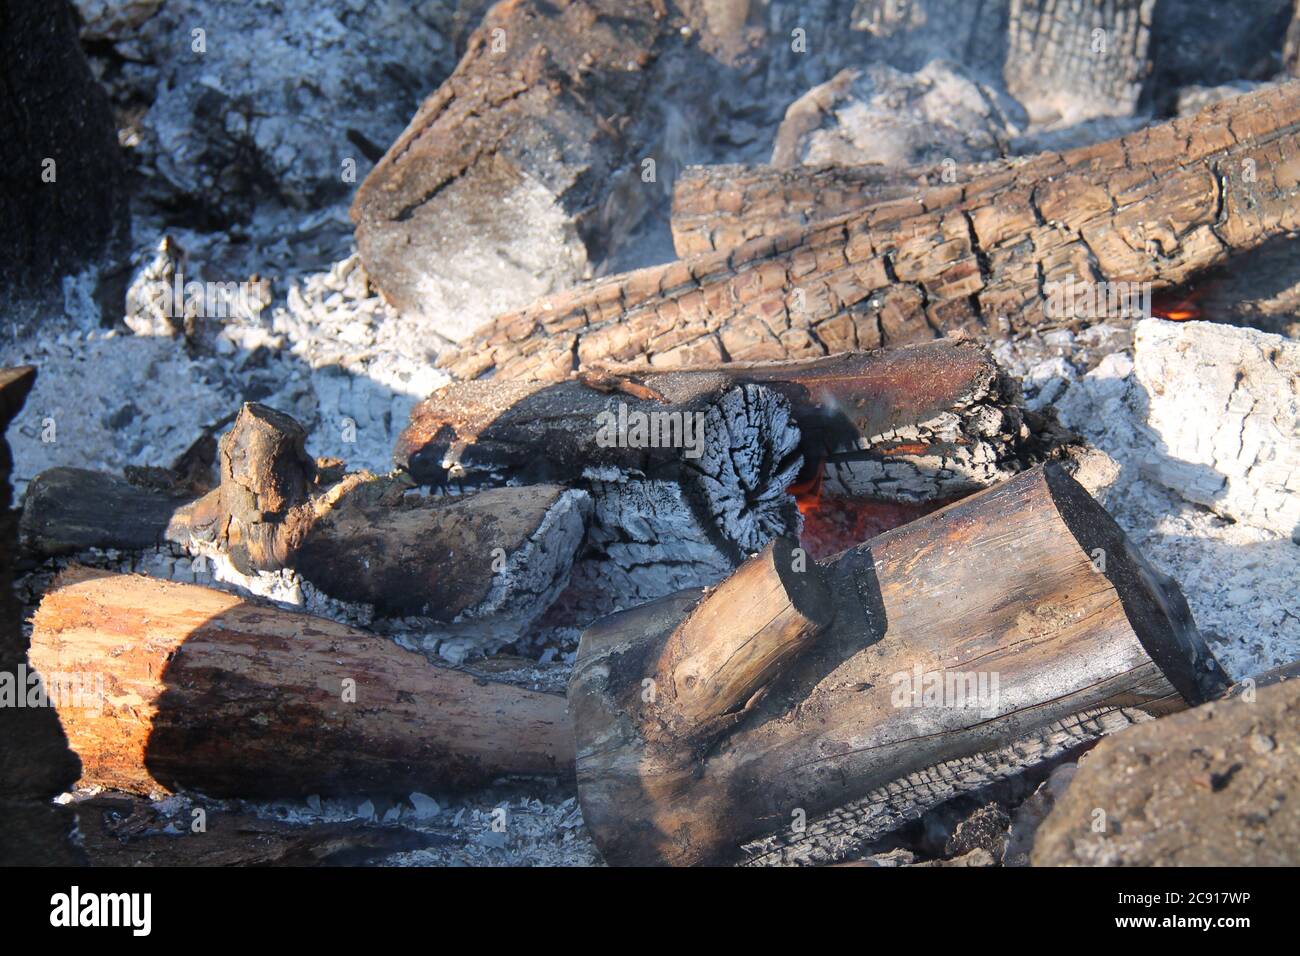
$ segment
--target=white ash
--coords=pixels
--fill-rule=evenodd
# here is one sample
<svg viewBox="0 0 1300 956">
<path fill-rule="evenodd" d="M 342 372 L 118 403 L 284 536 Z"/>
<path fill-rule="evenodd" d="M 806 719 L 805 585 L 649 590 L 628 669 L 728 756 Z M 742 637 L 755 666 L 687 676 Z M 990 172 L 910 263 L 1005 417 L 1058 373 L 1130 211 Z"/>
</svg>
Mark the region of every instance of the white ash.
<svg viewBox="0 0 1300 956">
<path fill-rule="evenodd" d="M 1144 474 L 1221 516 L 1286 535 L 1300 543 L 1300 396 L 1295 385 L 1300 381 L 1300 343 L 1255 330 L 1195 322 L 1176 325 L 1151 319 L 1137 325 L 1136 380 L 1148 396 L 1147 424 L 1162 443 L 1161 454 L 1144 467 Z"/>
<path fill-rule="evenodd" d="M 395 140 L 421 101 L 453 68 L 456 3 L 445 0 L 167 0 L 162 4 L 131 0 L 75 0 L 86 23 L 85 38 L 109 40 L 111 50 L 92 49 L 92 61 L 122 114 L 143 113 L 124 138 L 151 192 L 228 217 L 246 217 L 260 199 L 268 198 L 300 208 L 345 197 L 368 171 L 371 157 Z"/>
<path fill-rule="evenodd" d="M 13 487 L 18 495 L 38 472 L 57 466 L 74 466 L 120 473 L 128 465 L 169 465 L 203 433 L 239 406 L 239 396 L 217 361 L 193 361 L 170 338 L 124 336 L 92 329 L 85 332 L 65 326 L 65 331 L 0 344 L 0 362 L 6 365 L 30 363 L 38 367 L 37 383 L 6 434 L 14 455 Z"/>
<path fill-rule="evenodd" d="M 1286 535 L 1227 520 L 1178 495 L 1147 476 L 1169 461 L 1167 447 L 1147 422 L 1149 397 L 1136 376 L 1127 331 L 1100 325 L 1078 335 L 1059 329 L 1048 344 L 1041 336 L 995 348 L 997 358 L 1024 376 L 1026 396 L 1031 407 L 1050 392 L 1063 423 L 1113 458 L 1121 469 L 1104 503 L 1144 556 L 1179 584 L 1210 647 L 1231 677 L 1238 679 L 1300 659 L 1300 610 L 1293 582 L 1300 579 L 1300 548 Z M 1214 419 L 1186 423 L 1215 431 Z M 1221 327 L 1233 334 L 1247 331 Z M 1171 335 L 1181 327 L 1171 323 Z"/>
<path fill-rule="evenodd" d="M 263 802 L 235 801 L 237 808 L 266 818 L 293 824 L 366 822 L 387 824 L 440 837 L 429 848 L 395 853 L 379 861 L 386 866 L 590 866 L 602 863 L 583 822 L 581 811 L 571 787 L 521 780 L 504 782 L 471 794 L 358 795 L 354 797 L 313 797 L 302 800 Z"/>
<path fill-rule="evenodd" d="M 714 584 L 731 572 L 734 563 L 712 542 L 684 497 L 680 484 L 655 480 L 631 480 L 615 471 L 616 481 L 593 481 L 591 487 L 595 507 L 585 555 L 574 565 L 570 586 L 560 601 L 566 613 L 584 624 L 604 614 L 636 606 L 678 590 Z"/>
<path fill-rule="evenodd" d="M 294 416 L 309 430 L 309 453 L 340 458 L 355 468 L 384 473 L 391 469 L 391 450 L 414 404 L 448 379 L 434 365 L 441 342 L 389 308 L 373 290 L 355 254 L 324 271 L 290 282 L 282 304 L 259 313 L 237 311 L 224 319 L 206 321 L 215 331 L 182 338 L 178 324 L 158 328 L 156 311 L 142 317 L 141 336 L 98 328 L 98 312 L 81 292 L 94 277 L 82 276 L 68 283 L 70 309 L 64 317 L 53 317 L 32 335 L 0 342 L 0 361 L 7 365 L 30 363 L 39 367 L 36 387 L 8 432 L 15 459 L 13 483 L 18 495 L 38 472 L 57 466 L 75 466 L 120 473 L 126 465 L 167 465 L 246 400 L 260 401 Z M 180 251 L 173 243 L 163 254 L 151 243 L 143 273 L 160 282 L 174 267 Z M 146 300 L 147 277 L 136 288 Z"/>
<path fill-rule="evenodd" d="M 1023 109 L 1002 91 L 979 81 L 959 64 L 936 59 L 915 73 L 905 73 L 878 62 L 860 69 L 846 70 L 792 103 L 776 136 L 771 163 L 780 166 L 833 164 L 856 165 L 877 163 L 889 166 L 928 165 L 951 159 L 954 164 L 996 158 L 1028 123 Z"/>
</svg>

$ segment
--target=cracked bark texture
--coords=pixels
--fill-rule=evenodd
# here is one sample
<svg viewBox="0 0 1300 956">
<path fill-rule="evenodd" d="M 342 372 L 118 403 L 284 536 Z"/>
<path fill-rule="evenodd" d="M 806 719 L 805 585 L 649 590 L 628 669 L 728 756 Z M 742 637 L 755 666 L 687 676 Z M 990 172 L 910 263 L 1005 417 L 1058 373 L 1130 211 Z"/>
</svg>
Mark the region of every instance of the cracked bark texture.
<svg viewBox="0 0 1300 956">
<path fill-rule="evenodd" d="M 966 181 L 1014 163 L 1010 160 L 991 163 L 895 167 L 883 165 L 832 165 L 785 168 L 769 165 L 690 166 L 674 184 L 672 227 L 675 250 L 682 259 L 697 253 L 730 251 L 752 239 L 771 236 L 820 221 L 833 219 L 883 202 L 917 196 L 928 188 Z"/>
<path fill-rule="evenodd" d="M 742 606 L 731 585 L 708 593 L 686 592 L 601 620 L 584 633 L 568 695 L 576 727 L 578 786 L 585 820 L 607 861 L 614 864 L 743 862 L 742 845 L 785 830 L 803 815 L 816 827 L 756 849 L 760 862 L 822 860 L 852 851 L 854 835 L 876 836 L 946 798 L 1058 755 L 1069 747 L 1139 718 L 1126 712 L 1165 713 L 1208 698 L 1224 684 L 1175 584 L 1149 567 L 1110 517 L 1059 467 L 1048 464 L 855 547 L 821 566 L 830 616 L 801 614 L 797 630 L 756 628 L 753 669 L 776 674 L 751 696 L 745 675 L 728 675 L 725 702 L 746 694 L 743 704 L 692 723 L 677 708 L 675 636 L 719 603 Z M 757 573 L 771 555 L 761 555 L 748 565 L 754 603 L 771 602 L 772 574 Z M 691 628 L 696 660 L 701 639 L 726 647 L 739 639 L 726 628 Z M 784 582 L 792 606 L 800 607 L 799 596 Z M 742 630 L 749 622 L 738 611 L 732 618 Z M 800 566 L 782 568 L 797 580 Z"/>
<path fill-rule="evenodd" d="M 707 254 L 605 280 L 549 298 L 495 320 L 446 363 L 452 373 L 467 380 L 492 373 L 503 378 L 558 380 L 592 363 L 611 362 L 667 367 L 713 362 L 808 357 L 922 340 L 955 330 L 1002 337 L 1077 321 L 1048 314 L 1049 282 L 1151 282 L 1157 288 L 1182 284 L 1198 273 L 1300 226 L 1300 82 L 1292 82 L 1216 104 L 1203 112 L 1095 146 L 1045 155 L 964 184 L 945 185 L 804 229 L 755 240 L 725 253 Z"/>
</svg>

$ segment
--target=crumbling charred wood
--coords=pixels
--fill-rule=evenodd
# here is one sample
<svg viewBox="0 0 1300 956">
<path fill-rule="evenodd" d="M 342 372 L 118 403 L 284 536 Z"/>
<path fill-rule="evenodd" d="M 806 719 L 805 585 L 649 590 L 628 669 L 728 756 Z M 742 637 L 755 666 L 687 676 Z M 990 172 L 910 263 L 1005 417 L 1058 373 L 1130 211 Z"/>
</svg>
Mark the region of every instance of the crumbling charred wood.
<svg viewBox="0 0 1300 956">
<path fill-rule="evenodd" d="M 280 796 L 422 790 L 480 785 L 506 774 L 560 775 L 569 773 L 573 746 L 563 698 L 481 679 L 472 673 L 435 665 L 381 637 L 320 618 L 281 609 L 208 588 L 74 568 L 59 575 L 34 616 L 31 663 L 39 671 L 72 747 L 82 762 L 82 783 L 142 794 L 192 789 L 216 796 Z"/>
<path fill-rule="evenodd" d="M 492 489 L 459 498 L 433 498 L 411 493 L 409 482 L 357 473 L 329 485 L 319 485 L 316 465 L 303 452 L 304 431 L 294 420 L 263 406 L 247 404 L 220 443 L 221 486 L 173 515 L 166 533 L 170 541 L 227 555 L 243 574 L 291 568 L 331 598 L 373 606 L 380 615 L 424 616 L 449 636 L 478 636 L 503 644 L 518 637 L 517 630 L 537 619 L 563 587 L 582 538 L 590 505 L 584 493 L 551 485 Z"/>
<path fill-rule="evenodd" d="M 1127 116 L 1135 112 L 1150 72 L 1151 26 L 1157 0 L 1076 0 L 1062 3 L 1055 0 L 1011 0 L 1008 22 L 1007 56 L 1002 72 L 1008 90 L 1024 107 L 1035 123 L 1072 123 L 1100 116 Z"/>
<path fill-rule="evenodd" d="M 416 407 L 395 451 L 395 461 L 424 483 L 519 479 L 570 482 L 604 466 L 651 475 L 682 465 L 681 446 L 638 447 L 641 442 L 598 443 L 601 416 L 625 405 L 629 413 L 687 413 L 703 410 L 736 387 L 760 387 L 787 402 L 806 462 L 827 461 L 830 481 L 853 495 L 910 500 L 966 493 L 1021 470 L 1050 448 L 1051 437 L 1029 428 L 1017 404 L 1018 392 L 986 350 L 974 343 L 948 339 L 900 349 L 848 353 L 795 362 L 737 363 L 662 371 L 632 367 L 587 374 L 556 384 L 495 380 L 447 385 Z M 909 487 L 923 473 L 933 480 Z"/>
<path fill-rule="evenodd" d="M 765 569 L 779 550 L 761 555 L 734 586 L 712 592 L 685 592 L 600 621 L 584 634 L 568 694 L 576 728 L 578 785 L 585 820 L 608 863 L 654 864 L 819 862 L 839 858 L 951 796 L 980 788 L 1134 721 L 1205 700 L 1223 685 L 1177 586 L 1147 565 L 1110 517 L 1057 466 L 1048 464 L 847 551 L 821 568 L 829 600 L 815 583 L 795 587 L 801 555 L 788 550 L 781 575 Z M 727 676 L 737 692 L 718 699 L 745 700 L 721 721 L 677 689 L 674 648 L 686 630 L 699 658 L 742 642 L 750 634 L 696 626 L 704 618 L 742 605 L 745 590 L 754 602 L 820 609 L 790 617 L 797 639 L 777 638 L 748 614 L 735 620 L 773 653 L 748 655 L 744 673 Z"/>
<path fill-rule="evenodd" d="M 77 863 L 82 856 L 70 840 L 74 822 L 70 815 L 52 805 L 52 798 L 72 785 L 80 771 L 53 714 L 46 708 L 26 706 L 32 687 L 26 678 L 28 642 L 22 626 L 23 614 L 13 590 L 15 563 L 18 552 L 17 515 L 10 509 L 12 454 L 4 434 L 11 421 L 18 415 L 37 377 L 33 366 L 0 368 L 0 737 L 5 741 L 0 751 L 0 865 L 44 865 Z"/>
<path fill-rule="evenodd" d="M 589 595 L 618 595 L 624 607 L 685 587 L 711 584 L 778 535 L 798 535 L 801 520 L 789 490 L 800 470 L 818 470 L 827 492 L 884 501 L 926 502 L 959 497 L 1016 473 L 1058 450 L 1063 436 L 1020 412 L 1017 392 L 985 350 L 973 343 L 948 340 L 893 351 L 850 353 L 802 362 L 727 365 L 660 372 L 633 368 L 590 370 L 561 383 L 492 381 L 449 384 L 417 407 L 394 452 L 396 461 L 424 484 L 472 487 L 509 482 L 553 481 L 591 493 L 594 512 L 586 551 L 600 560 L 579 562 L 576 586 Z"/>
<path fill-rule="evenodd" d="M 24 497 L 20 529 L 20 542 L 25 551 L 40 557 L 72 554 L 89 549 L 143 550 L 165 544 L 169 525 L 175 512 L 194 499 L 139 487 L 113 475 L 78 468 L 58 467 L 41 473 L 30 482 Z"/>
<path fill-rule="evenodd" d="M 460 379 L 494 373 L 507 379 L 563 379 L 576 369 L 604 362 L 671 367 L 715 361 L 810 357 L 844 350 L 921 340 L 955 328 L 998 337 L 1087 320 L 1053 302 L 1052 286 L 1072 280 L 1089 290 L 1101 283 L 1152 283 L 1157 289 L 1186 282 L 1192 275 L 1300 226 L 1300 83 L 1293 82 L 1215 104 L 1200 113 L 1095 146 L 1041 156 L 1006 170 L 910 199 L 892 201 L 805 229 L 747 243 L 727 253 L 707 254 L 609 279 L 540 301 L 520 312 L 501 316 L 445 363 Z"/>
</svg>

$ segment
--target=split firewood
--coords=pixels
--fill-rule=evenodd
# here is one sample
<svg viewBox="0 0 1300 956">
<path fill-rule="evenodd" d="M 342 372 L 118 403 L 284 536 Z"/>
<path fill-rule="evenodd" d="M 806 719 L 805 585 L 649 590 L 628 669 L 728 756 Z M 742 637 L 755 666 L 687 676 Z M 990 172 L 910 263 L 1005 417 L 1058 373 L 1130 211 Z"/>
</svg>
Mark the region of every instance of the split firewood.
<svg viewBox="0 0 1300 956">
<path fill-rule="evenodd" d="M 1292 82 L 1217 103 L 1201 112 L 1106 143 L 1040 157 L 967 183 L 943 186 L 804 229 L 753 241 L 727 253 L 712 253 L 615 277 L 540 301 L 520 312 L 501 316 L 446 362 L 459 378 L 564 379 L 575 369 L 602 363 L 649 364 L 666 367 L 721 361 L 811 357 L 849 349 L 910 342 L 961 328 L 977 334 L 1005 335 L 1086 321 L 1089 311 L 1057 301 L 1053 290 L 1070 280 L 1087 290 L 1106 282 L 1110 289 L 1171 286 L 1300 225 L 1300 83 Z M 1126 306 L 1110 318 L 1140 312 Z"/>
<path fill-rule="evenodd" d="M 476 786 L 508 774 L 567 775 L 572 759 L 572 740 L 563 697 L 487 681 L 469 672 L 432 664 L 384 638 L 327 620 L 248 600 L 220 590 L 73 567 L 58 577 L 35 614 L 30 656 L 82 768 L 82 784 L 143 794 L 190 789 L 216 796 L 280 796 L 419 791 Z"/>
<path fill-rule="evenodd" d="M 553 485 L 495 488 L 456 498 L 420 496 L 403 480 L 356 473 L 325 485 L 317 481 L 327 477 L 303 450 L 305 432 L 294 420 L 265 406 L 246 404 L 219 446 L 220 486 L 173 515 L 166 531 L 169 541 L 228 556 L 237 570 L 245 574 L 291 568 L 331 598 L 372 606 L 381 615 L 427 617 L 439 633 L 500 645 L 518 638 L 520 630 L 541 615 L 564 586 L 583 536 L 590 505 L 585 493 Z"/>
<path fill-rule="evenodd" d="M 651 864 L 822 862 L 837 859 L 946 800 L 1048 760 L 1114 729 L 1212 697 L 1224 683 L 1176 585 L 1146 564 L 1111 518 L 1059 466 L 1048 464 L 904 526 L 818 566 L 788 543 L 772 546 L 717 590 L 684 592 L 602 620 L 584 633 L 568 695 L 577 735 L 577 774 L 585 820 L 608 863 Z"/>
</svg>

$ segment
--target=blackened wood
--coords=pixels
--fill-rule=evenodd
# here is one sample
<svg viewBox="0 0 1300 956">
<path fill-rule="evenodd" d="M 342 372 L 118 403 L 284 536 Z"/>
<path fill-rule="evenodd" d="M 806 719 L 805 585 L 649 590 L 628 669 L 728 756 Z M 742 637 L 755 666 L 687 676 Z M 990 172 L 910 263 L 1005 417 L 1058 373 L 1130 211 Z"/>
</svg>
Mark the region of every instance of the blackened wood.
<svg viewBox="0 0 1300 956">
<path fill-rule="evenodd" d="M 193 498 L 138 487 L 114 475 L 77 468 L 57 467 L 41 473 L 29 483 L 24 497 L 19 540 L 26 551 L 41 557 L 70 554 L 92 548 L 105 549 L 142 550 L 165 544 L 167 530 L 175 512 Z"/>
<path fill-rule="evenodd" d="M 654 681 L 671 635 L 711 597 L 689 591 L 599 622 L 584 634 L 569 691 L 578 744 L 578 782 L 585 820 L 610 863 L 817 862 L 841 857 L 943 800 L 1042 762 L 1112 729 L 1211 697 L 1223 682 L 1176 586 L 1147 565 L 1107 514 L 1055 465 L 1047 465 L 899 528 L 826 563 L 835 616 L 750 704 L 703 743 L 646 693 L 646 680 Z M 718 631 L 715 640 L 734 643 L 735 635 Z"/>
</svg>

